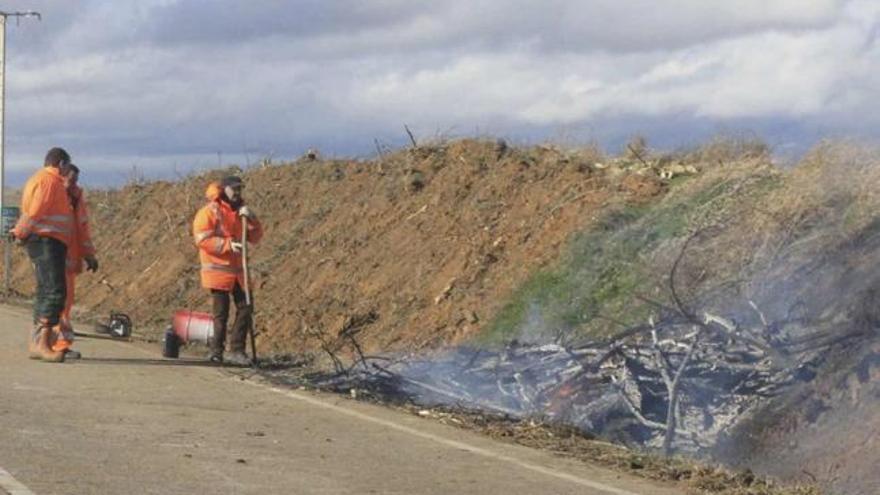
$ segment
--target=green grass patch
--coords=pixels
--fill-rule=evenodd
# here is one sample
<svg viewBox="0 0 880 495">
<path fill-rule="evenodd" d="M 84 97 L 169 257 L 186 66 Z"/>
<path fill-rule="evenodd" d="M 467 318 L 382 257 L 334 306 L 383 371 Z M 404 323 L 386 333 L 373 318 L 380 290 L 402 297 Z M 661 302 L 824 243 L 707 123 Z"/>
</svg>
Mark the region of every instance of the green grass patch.
<svg viewBox="0 0 880 495">
<path fill-rule="evenodd" d="M 600 338 L 620 329 L 620 323 L 636 324 L 645 320 L 653 309 L 633 296 L 638 293 L 651 294 L 665 282 L 651 266 L 652 257 L 665 243 L 685 238 L 694 224 L 728 207 L 745 193 L 763 195 L 775 188 L 778 182 L 775 178 L 765 179 L 759 177 L 743 188 L 741 183 L 728 180 L 710 182 L 690 193 L 673 191 L 659 202 L 618 207 L 606 213 L 593 228 L 571 237 L 566 253 L 555 267 L 536 272 L 515 292 L 477 339 L 477 343 L 496 344 L 516 339 L 548 341 L 560 336 Z"/>
</svg>

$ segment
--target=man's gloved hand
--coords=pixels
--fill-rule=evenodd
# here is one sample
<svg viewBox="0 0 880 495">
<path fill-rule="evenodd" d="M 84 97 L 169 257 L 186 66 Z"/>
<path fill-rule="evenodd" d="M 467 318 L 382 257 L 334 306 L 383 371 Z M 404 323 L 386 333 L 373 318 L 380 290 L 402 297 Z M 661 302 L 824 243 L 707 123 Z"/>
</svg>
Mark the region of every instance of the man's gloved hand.
<svg viewBox="0 0 880 495">
<path fill-rule="evenodd" d="M 89 255 L 84 257 L 84 260 L 87 266 L 87 271 L 94 272 L 98 271 L 99 265 L 98 261 L 94 255 Z"/>
<path fill-rule="evenodd" d="M 237 254 L 241 252 L 242 250 L 242 242 L 232 241 L 230 244 L 232 252 Z"/>
<path fill-rule="evenodd" d="M 238 212 L 240 216 L 243 216 L 249 218 L 247 219 L 251 219 L 255 218 L 255 214 L 250 210 L 248 206 L 244 205 L 239 208 Z"/>
</svg>

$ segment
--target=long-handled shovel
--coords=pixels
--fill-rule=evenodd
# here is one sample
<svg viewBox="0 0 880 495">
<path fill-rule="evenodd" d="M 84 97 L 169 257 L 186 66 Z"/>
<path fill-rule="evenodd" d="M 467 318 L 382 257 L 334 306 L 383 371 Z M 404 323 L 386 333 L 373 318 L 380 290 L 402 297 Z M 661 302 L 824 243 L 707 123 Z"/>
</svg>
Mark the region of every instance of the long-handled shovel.
<svg viewBox="0 0 880 495">
<path fill-rule="evenodd" d="M 243 271 L 245 299 L 247 305 L 252 307 L 252 302 L 250 290 L 250 283 L 248 263 L 248 219 L 245 215 L 241 217 L 242 225 L 242 251 Z M 251 307 L 251 321 L 248 330 L 251 350 L 252 362 L 252 366 L 257 367 L 258 362 L 256 352 L 254 324 L 255 310 Z"/>
</svg>

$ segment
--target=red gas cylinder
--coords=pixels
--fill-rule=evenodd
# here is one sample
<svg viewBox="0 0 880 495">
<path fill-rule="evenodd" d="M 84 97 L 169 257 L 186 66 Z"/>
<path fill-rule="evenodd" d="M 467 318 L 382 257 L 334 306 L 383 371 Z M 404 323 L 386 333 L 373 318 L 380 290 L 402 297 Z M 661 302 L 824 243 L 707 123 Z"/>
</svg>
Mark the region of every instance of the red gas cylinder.
<svg viewBox="0 0 880 495">
<path fill-rule="evenodd" d="M 174 332 L 183 343 L 196 342 L 207 344 L 213 337 L 214 333 L 213 316 L 207 313 L 184 310 L 178 310 L 173 315 L 172 326 Z"/>
</svg>

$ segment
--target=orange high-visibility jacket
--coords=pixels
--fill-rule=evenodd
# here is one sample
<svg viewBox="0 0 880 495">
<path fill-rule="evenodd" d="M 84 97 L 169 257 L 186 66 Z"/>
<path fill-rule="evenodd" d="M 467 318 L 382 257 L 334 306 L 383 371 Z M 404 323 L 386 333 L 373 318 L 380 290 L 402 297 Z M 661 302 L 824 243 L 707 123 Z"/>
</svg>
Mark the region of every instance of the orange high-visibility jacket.
<svg viewBox="0 0 880 495">
<path fill-rule="evenodd" d="M 30 178 L 23 189 L 21 207 L 21 215 L 13 231 L 16 238 L 25 239 L 32 235 L 55 238 L 70 247 L 74 228 L 74 217 L 64 179 L 57 167 L 43 167 Z"/>
<path fill-rule="evenodd" d="M 231 291 L 237 281 L 244 288 L 244 278 L 241 253 L 233 253 L 231 245 L 233 241 L 240 242 L 242 238 L 242 224 L 238 214 L 230 205 L 220 199 L 222 190 L 218 183 L 212 183 L 207 187 L 206 196 L 209 202 L 197 212 L 193 224 L 193 232 L 195 243 L 199 249 L 201 268 L 201 283 L 204 288 Z M 249 243 L 258 243 L 262 236 L 262 227 L 257 219 L 249 219 L 248 238 Z"/>
<path fill-rule="evenodd" d="M 74 228 L 71 243 L 68 247 L 67 256 L 67 271 L 78 274 L 83 272 L 83 259 L 87 256 L 94 256 L 96 252 L 91 237 L 89 222 L 88 208 L 83 191 L 77 185 L 68 190 L 69 199 L 74 206 Z"/>
</svg>

